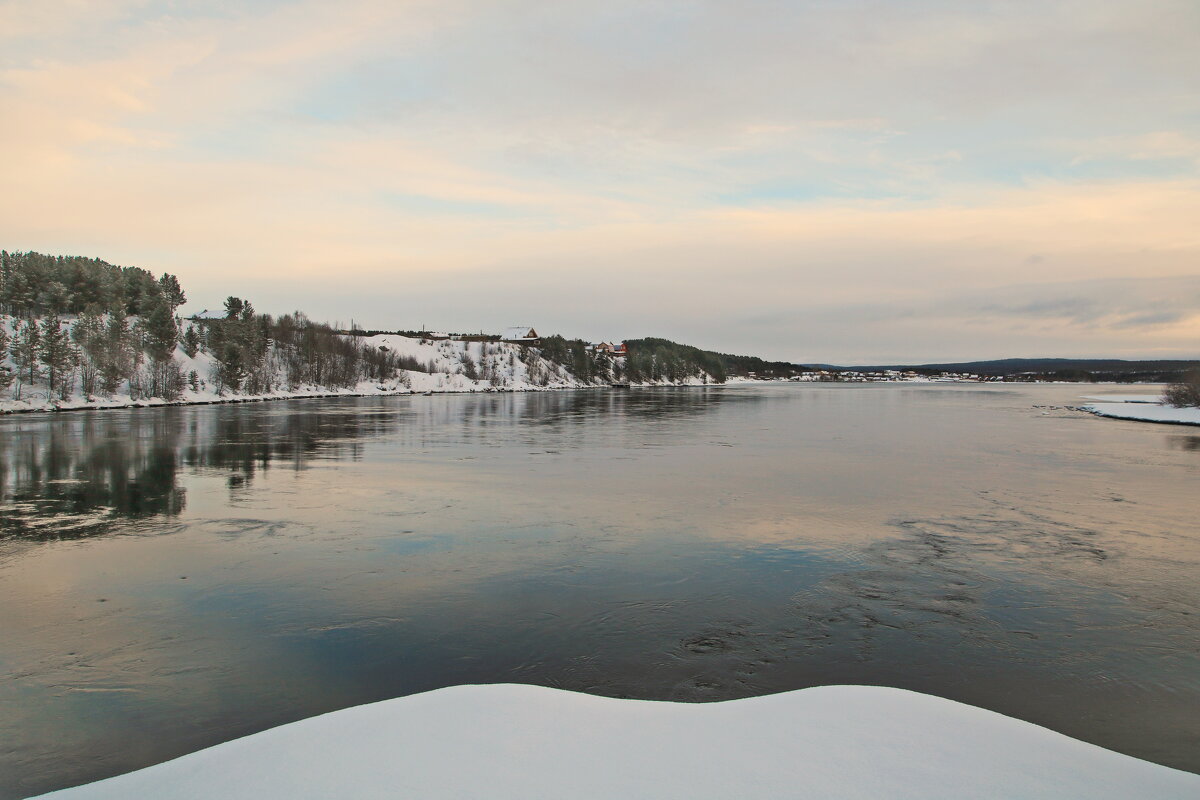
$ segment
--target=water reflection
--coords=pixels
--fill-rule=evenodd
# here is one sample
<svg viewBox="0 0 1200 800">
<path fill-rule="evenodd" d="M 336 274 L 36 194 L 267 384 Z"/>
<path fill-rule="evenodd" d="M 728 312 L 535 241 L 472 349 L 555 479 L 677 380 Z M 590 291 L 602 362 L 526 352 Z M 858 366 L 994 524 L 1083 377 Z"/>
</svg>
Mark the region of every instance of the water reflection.
<svg viewBox="0 0 1200 800">
<path fill-rule="evenodd" d="M 110 531 L 114 517 L 144 517 L 179 514 L 185 504 L 185 494 L 177 482 L 179 464 L 176 426 L 161 417 L 140 420 L 132 428 L 118 419 L 84 416 L 70 424 L 48 425 L 36 422 L 7 426 L 0 440 L 0 504 L 5 508 L 0 520 L 0 536 L 35 539 L 52 538 L 79 538 Z"/>
<path fill-rule="evenodd" d="M 0 441 L 0 502 L 6 509 L 0 520 L 0 536 L 31 539 L 90 537 L 110 532 L 118 518 L 175 517 L 186 507 L 186 491 L 178 484 L 182 471 L 220 471 L 232 491 L 244 490 L 258 473 L 279 466 L 301 471 L 314 459 L 359 460 L 366 442 L 395 434 L 403 423 L 409 423 L 403 437 L 411 447 L 432 447 L 449 438 L 470 445 L 489 444 L 494 430 L 512 425 L 533 427 L 526 438 L 533 445 L 545 442 L 542 429 L 551 428 L 558 447 L 584 447 L 588 436 L 571 428 L 599 418 L 670 419 L 678 422 L 712 410 L 729 396 L 718 389 L 703 390 L 494 394 L 471 398 L 438 397 L 399 406 L 357 399 L 327 402 L 316 408 L 309 401 L 265 406 L 237 405 L 212 408 L 172 408 L 127 412 L 87 412 L 56 417 L 7 420 Z"/>
</svg>

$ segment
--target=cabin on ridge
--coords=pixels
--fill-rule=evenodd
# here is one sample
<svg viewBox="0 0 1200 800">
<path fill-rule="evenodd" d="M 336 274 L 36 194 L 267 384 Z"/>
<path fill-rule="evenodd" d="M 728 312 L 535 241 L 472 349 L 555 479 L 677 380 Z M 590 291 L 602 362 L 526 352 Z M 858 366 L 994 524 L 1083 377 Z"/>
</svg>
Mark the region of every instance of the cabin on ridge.
<svg viewBox="0 0 1200 800">
<path fill-rule="evenodd" d="M 532 327 L 524 326 L 516 326 L 505 329 L 499 336 L 499 340 L 502 342 L 533 346 L 538 346 L 540 343 L 540 337 Z"/>
<path fill-rule="evenodd" d="M 605 354 L 612 357 L 627 357 L 627 349 L 625 343 L 614 344 L 609 342 L 600 342 L 589 345 L 588 349 L 594 353 L 599 354 Z"/>
</svg>

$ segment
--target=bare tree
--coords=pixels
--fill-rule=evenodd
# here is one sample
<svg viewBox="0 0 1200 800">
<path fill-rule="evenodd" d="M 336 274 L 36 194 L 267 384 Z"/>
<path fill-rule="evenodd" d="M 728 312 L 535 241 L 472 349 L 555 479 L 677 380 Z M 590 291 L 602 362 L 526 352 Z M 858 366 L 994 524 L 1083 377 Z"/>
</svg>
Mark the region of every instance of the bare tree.
<svg viewBox="0 0 1200 800">
<path fill-rule="evenodd" d="M 1168 387 L 1164 394 L 1164 401 L 1175 407 L 1195 407 L 1200 406 L 1200 369 L 1188 374 L 1179 382 Z"/>
</svg>

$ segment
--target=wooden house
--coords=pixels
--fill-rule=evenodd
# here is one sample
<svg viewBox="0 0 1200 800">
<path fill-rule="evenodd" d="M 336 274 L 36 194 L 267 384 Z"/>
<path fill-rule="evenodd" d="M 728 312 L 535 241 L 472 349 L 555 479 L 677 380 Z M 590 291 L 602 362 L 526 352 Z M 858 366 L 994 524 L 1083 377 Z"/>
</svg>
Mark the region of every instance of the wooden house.
<svg viewBox="0 0 1200 800">
<path fill-rule="evenodd" d="M 526 345 L 531 346 L 536 346 L 540 344 L 540 337 L 534 328 L 526 326 L 515 326 L 504 330 L 499 336 L 499 340 L 502 342 Z"/>
</svg>

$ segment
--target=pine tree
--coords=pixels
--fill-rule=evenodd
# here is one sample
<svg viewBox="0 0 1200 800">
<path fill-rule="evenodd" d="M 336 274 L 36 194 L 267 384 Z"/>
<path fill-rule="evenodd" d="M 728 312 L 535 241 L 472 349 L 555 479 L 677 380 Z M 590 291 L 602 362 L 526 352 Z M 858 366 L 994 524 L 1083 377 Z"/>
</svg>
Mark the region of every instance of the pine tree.
<svg viewBox="0 0 1200 800">
<path fill-rule="evenodd" d="M 146 348 L 152 359 L 157 360 L 163 360 L 170 357 L 173 353 L 178 339 L 178 327 L 169 305 L 165 299 L 160 298 L 152 302 L 150 309 L 144 320 L 144 328 L 146 336 Z"/>
<path fill-rule="evenodd" d="M 71 337 L 81 351 L 78 360 L 80 372 L 81 391 L 86 397 L 95 394 L 99 363 L 103 358 L 104 324 L 102 318 L 93 310 L 84 310 L 77 320 L 71 331 Z"/>
<path fill-rule="evenodd" d="M 36 383 L 37 375 L 37 365 L 40 352 L 40 335 L 36 325 L 32 320 L 28 320 L 16 329 L 16 334 L 10 350 L 14 362 L 17 366 L 20 376 L 28 375 L 28 383 L 32 384 Z"/>
<path fill-rule="evenodd" d="M 52 392 L 65 381 L 67 374 L 72 367 L 74 354 L 67 332 L 63 329 L 57 315 L 44 318 L 41 331 L 40 361 L 47 367 L 48 388 Z"/>
<path fill-rule="evenodd" d="M 158 282 L 163 296 L 167 303 L 170 307 L 173 314 L 178 307 L 186 303 L 186 296 L 175 275 L 164 273 L 160 278 Z"/>
<path fill-rule="evenodd" d="M 0 361 L 2 361 L 7 353 L 10 341 L 10 337 L 6 328 L 0 324 Z M 4 389 L 11 385 L 14 377 L 7 366 L 0 364 L 0 389 Z"/>
<path fill-rule="evenodd" d="M 121 309 L 111 311 L 103 334 L 101 363 L 98 364 L 103 391 L 110 394 L 117 391 L 123 381 L 129 378 L 135 366 L 133 353 L 130 343 L 130 333 L 127 320 Z"/>
<path fill-rule="evenodd" d="M 186 328 L 181 339 L 181 343 L 185 353 L 190 357 L 195 357 L 200 348 L 201 343 L 199 334 L 197 332 L 196 327 L 193 323 Z"/>
<path fill-rule="evenodd" d="M 39 298 L 40 304 L 46 312 L 52 315 L 62 314 L 67 312 L 71 303 L 71 292 L 61 281 L 53 280 L 46 285 Z"/>
<path fill-rule="evenodd" d="M 217 367 L 216 379 L 221 389 L 228 389 L 235 392 L 239 389 L 246 374 L 243 349 L 236 341 L 225 341 L 213 353 L 218 362 Z"/>
<path fill-rule="evenodd" d="M 177 396 L 181 383 L 179 369 L 174 360 L 174 353 L 178 337 L 178 327 L 166 297 L 161 294 L 154 298 L 146 300 L 147 313 L 141 323 L 145 334 L 145 346 L 151 360 L 150 371 L 150 395 L 173 399 Z"/>
</svg>

